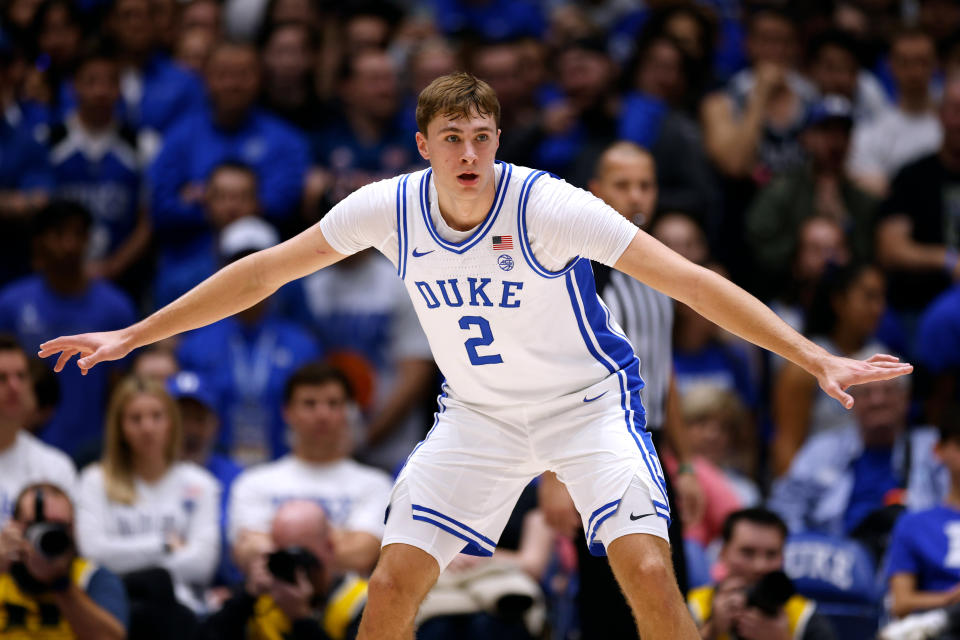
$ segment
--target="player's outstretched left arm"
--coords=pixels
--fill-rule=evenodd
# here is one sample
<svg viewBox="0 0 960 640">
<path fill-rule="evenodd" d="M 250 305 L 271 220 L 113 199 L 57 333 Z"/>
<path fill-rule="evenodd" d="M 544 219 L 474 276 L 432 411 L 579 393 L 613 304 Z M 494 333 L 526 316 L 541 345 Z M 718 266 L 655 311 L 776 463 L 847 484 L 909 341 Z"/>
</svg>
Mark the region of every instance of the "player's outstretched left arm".
<svg viewBox="0 0 960 640">
<path fill-rule="evenodd" d="M 58 337 L 40 345 L 39 357 L 47 357 L 59 354 L 54 370 L 59 372 L 73 356 L 79 355 L 78 364 L 83 374 L 99 362 L 121 359 L 135 349 L 174 335 L 210 324 L 254 305 L 273 293 L 282 285 L 336 262 L 346 256 L 335 251 L 326 240 L 317 224 L 285 242 L 243 258 L 225 267 L 174 301 L 138 323 L 120 330 Z"/>
<path fill-rule="evenodd" d="M 795 363 L 816 377 L 822 389 L 849 409 L 855 401 L 845 390 L 852 385 L 893 378 L 910 373 L 914 368 L 890 355 L 878 354 L 864 361 L 833 356 L 792 329 L 756 298 L 725 278 L 685 259 L 643 231 L 638 231 L 629 246 L 613 267 L 686 304 L 706 318 L 738 336 L 778 354 Z"/>
</svg>

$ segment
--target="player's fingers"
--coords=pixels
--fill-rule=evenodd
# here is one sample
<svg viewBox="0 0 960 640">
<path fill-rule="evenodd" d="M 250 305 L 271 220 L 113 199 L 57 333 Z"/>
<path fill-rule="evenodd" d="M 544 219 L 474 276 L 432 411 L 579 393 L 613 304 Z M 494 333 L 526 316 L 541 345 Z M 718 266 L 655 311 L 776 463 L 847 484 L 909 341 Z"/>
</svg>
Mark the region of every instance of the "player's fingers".
<svg viewBox="0 0 960 640">
<path fill-rule="evenodd" d="M 61 353 L 54 367 L 54 372 L 60 372 L 73 356 L 79 353 L 79 351 L 75 349 L 64 349 Z"/>
<path fill-rule="evenodd" d="M 92 367 L 108 358 L 105 349 L 100 348 L 90 353 L 86 354 L 78 360 L 77 364 L 81 369 L 83 374 L 85 375 L 87 370 L 91 369 Z"/>
<path fill-rule="evenodd" d="M 854 400 L 852 396 L 844 391 L 836 382 L 831 381 L 824 388 L 826 393 L 837 400 L 847 409 L 851 409 L 854 404 Z"/>
<path fill-rule="evenodd" d="M 85 342 L 81 336 L 62 336 L 40 344 L 39 357 L 47 357 L 62 351 L 71 349 L 78 350 L 85 346 Z"/>
<path fill-rule="evenodd" d="M 895 356 L 887 354 L 875 354 L 865 361 L 870 363 L 889 362 L 898 363 L 900 359 Z"/>
</svg>

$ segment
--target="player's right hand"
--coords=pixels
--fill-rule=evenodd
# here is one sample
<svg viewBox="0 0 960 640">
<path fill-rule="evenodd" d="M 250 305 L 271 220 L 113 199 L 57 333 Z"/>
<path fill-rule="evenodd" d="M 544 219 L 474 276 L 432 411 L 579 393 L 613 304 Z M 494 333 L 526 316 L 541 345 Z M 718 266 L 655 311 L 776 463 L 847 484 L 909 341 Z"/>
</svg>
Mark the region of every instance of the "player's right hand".
<svg viewBox="0 0 960 640">
<path fill-rule="evenodd" d="M 131 342 L 125 329 L 114 331 L 90 333 L 59 337 L 41 344 L 38 356 L 45 358 L 60 353 L 53 371 L 60 372 L 73 356 L 80 355 L 77 364 L 84 376 L 92 367 L 101 362 L 121 359 L 132 351 Z"/>
</svg>

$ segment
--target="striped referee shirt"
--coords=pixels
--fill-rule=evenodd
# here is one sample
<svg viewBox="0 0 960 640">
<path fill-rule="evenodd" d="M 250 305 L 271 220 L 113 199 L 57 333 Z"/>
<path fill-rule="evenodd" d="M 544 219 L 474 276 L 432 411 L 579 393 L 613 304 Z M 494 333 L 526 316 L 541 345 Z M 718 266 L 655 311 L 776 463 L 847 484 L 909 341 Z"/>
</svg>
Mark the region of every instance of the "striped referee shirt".
<svg viewBox="0 0 960 640">
<path fill-rule="evenodd" d="M 672 370 L 672 334 L 674 315 L 673 301 L 670 297 L 623 273 L 600 264 L 594 263 L 597 290 L 613 316 L 623 329 L 641 363 L 641 374 L 645 384 L 641 396 L 646 413 L 648 431 L 658 431 L 665 425 L 666 401 Z"/>
</svg>

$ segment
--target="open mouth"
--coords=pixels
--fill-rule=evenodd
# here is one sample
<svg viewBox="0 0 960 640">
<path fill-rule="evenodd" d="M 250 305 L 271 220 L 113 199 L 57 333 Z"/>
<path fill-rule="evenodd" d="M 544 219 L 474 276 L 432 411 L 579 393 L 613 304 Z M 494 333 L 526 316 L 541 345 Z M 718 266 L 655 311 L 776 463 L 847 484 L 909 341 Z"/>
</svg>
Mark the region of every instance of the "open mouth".
<svg viewBox="0 0 960 640">
<path fill-rule="evenodd" d="M 463 172 L 457 176 L 458 182 L 463 185 L 473 185 L 477 183 L 479 179 L 479 175 L 475 173 L 471 172 Z"/>
</svg>

